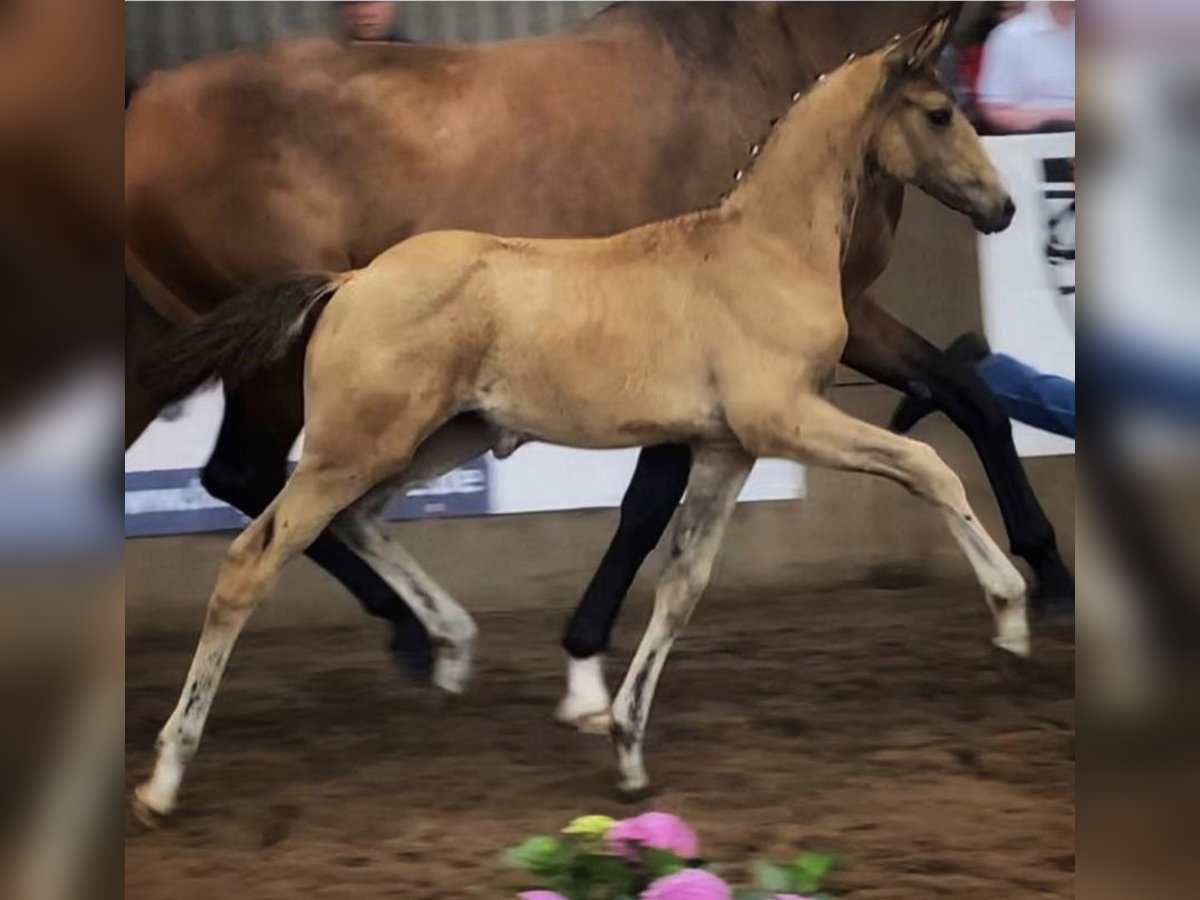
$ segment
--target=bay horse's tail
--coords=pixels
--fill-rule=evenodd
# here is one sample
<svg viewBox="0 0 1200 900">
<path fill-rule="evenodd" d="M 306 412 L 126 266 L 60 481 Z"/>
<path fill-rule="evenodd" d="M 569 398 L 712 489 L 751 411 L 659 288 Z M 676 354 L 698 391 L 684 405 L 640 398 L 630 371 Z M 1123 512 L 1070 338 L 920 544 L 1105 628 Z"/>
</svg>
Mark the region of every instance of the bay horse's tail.
<svg viewBox="0 0 1200 900">
<path fill-rule="evenodd" d="M 329 273 L 308 273 L 294 275 L 253 287 L 224 302 L 221 306 L 192 325 L 174 332 L 151 349 L 138 372 L 138 381 L 161 403 L 168 404 L 182 399 L 206 383 L 219 377 L 228 385 L 234 385 L 283 356 L 293 344 L 302 339 L 307 340 L 308 324 L 345 280 L 345 276 Z"/>
</svg>

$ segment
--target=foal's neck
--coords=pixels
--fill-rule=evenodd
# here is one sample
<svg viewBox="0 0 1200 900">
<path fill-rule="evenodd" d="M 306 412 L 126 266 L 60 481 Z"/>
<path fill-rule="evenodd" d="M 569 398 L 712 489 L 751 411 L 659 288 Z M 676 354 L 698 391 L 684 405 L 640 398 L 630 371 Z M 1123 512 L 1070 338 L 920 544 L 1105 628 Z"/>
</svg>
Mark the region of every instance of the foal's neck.
<svg viewBox="0 0 1200 900">
<path fill-rule="evenodd" d="M 721 208 L 730 223 L 767 232 L 791 244 L 814 269 L 837 279 L 866 168 L 866 155 L 874 119 L 869 102 L 879 78 L 878 61 L 870 58 L 844 66 L 819 82 L 788 111 L 763 148 L 759 158 Z"/>
</svg>

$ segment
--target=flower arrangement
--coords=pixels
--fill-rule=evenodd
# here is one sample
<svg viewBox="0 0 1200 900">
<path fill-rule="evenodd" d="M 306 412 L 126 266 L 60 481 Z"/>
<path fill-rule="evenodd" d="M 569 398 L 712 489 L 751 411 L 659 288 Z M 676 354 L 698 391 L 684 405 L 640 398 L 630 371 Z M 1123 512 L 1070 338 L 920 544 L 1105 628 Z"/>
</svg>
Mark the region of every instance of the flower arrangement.
<svg viewBox="0 0 1200 900">
<path fill-rule="evenodd" d="M 712 871 L 701 857 L 696 832 L 679 817 L 663 812 L 650 812 L 620 821 L 597 815 L 582 816 L 569 823 L 558 836 L 536 836 L 505 852 L 505 862 L 531 874 L 542 887 L 519 894 L 520 900 L 814 900 L 828 896 L 818 891 L 834 860 L 829 855 L 806 853 L 785 864 L 760 862 L 755 865 L 756 887 L 737 890 Z"/>
</svg>

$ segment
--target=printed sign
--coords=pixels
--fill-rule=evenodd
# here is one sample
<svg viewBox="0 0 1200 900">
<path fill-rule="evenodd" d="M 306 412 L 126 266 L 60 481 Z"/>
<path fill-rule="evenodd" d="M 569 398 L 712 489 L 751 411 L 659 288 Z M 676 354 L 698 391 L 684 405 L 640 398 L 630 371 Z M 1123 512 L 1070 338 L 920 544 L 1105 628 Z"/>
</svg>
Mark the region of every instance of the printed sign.
<svg viewBox="0 0 1200 900">
<path fill-rule="evenodd" d="M 989 343 L 995 351 L 1007 354 L 1040 371 L 1075 380 L 1075 134 L 1058 134 L 985 137 L 986 148 L 1017 203 L 1017 213 L 1010 228 L 999 234 L 980 237 L 979 248 L 984 325 Z M 1021 456 L 1074 454 L 1075 441 L 1013 422 L 1014 443 Z"/>
</svg>

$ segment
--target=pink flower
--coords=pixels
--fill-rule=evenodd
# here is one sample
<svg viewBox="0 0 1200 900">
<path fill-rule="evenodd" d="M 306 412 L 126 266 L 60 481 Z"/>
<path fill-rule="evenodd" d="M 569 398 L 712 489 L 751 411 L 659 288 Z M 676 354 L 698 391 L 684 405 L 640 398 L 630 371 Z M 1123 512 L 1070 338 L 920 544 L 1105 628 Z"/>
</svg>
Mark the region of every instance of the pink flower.
<svg viewBox="0 0 1200 900">
<path fill-rule="evenodd" d="M 653 881 L 641 896 L 641 900 L 732 900 L 731 890 L 725 882 L 711 873 L 701 869 L 686 869 Z"/>
<path fill-rule="evenodd" d="M 606 834 L 611 851 L 632 859 L 636 859 L 636 846 L 640 845 L 648 848 L 671 851 L 682 859 L 696 859 L 699 853 L 698 841 L 695 833 L 681 818 L 668 813 L 651 812 L 617 822 Z"/>
<path fill-rule="evenodd" d="M 564 896 L 556 892 L 545 890 L 525 891 L 518 895 L 519 900 L 568 900 Z"/>
</svg>

